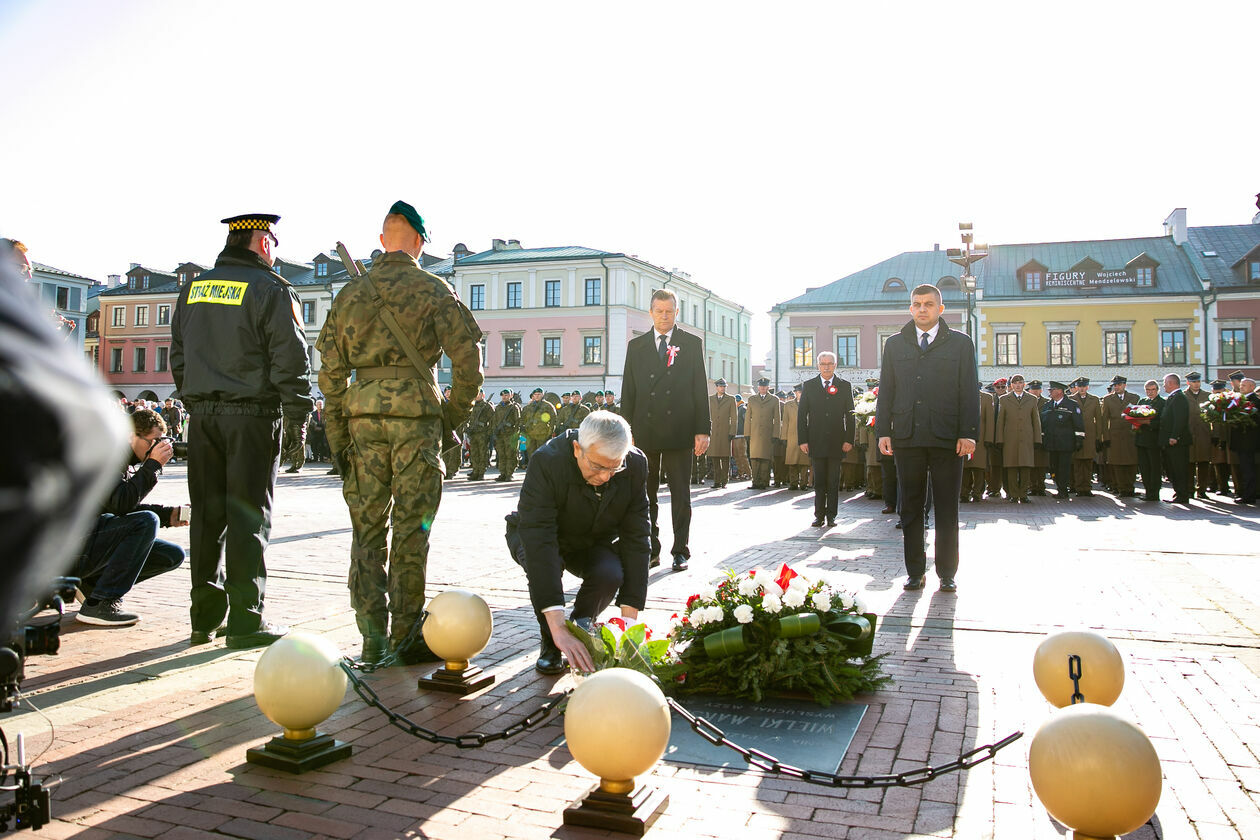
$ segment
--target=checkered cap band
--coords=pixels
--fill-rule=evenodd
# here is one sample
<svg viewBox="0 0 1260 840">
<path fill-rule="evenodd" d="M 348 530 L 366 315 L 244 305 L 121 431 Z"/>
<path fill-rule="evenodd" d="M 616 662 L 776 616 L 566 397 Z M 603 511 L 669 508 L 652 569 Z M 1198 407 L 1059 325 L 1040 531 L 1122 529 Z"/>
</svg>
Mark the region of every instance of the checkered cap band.
<svg viewBox="0 0 1260 840">
<path fill-rule="evenodd" d="M 228 223 L 229 231 L 246 230 L 261 230 L 266 231 L 270 230 L 271 223 L 268 219 L 254 218 L 247 218 L 233 221 Z"/>
</svg>

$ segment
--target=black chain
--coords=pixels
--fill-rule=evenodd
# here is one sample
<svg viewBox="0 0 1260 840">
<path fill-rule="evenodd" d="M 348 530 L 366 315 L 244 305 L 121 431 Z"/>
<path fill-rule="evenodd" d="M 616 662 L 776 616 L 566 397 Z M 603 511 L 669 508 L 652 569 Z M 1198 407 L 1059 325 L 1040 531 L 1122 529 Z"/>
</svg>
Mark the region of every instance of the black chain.
<svg viewBox="0 0 1260 840">
<path fill-rule="evenodd" d="M 343 658 L 340 663 L 354 687 L 355 692 L 369 705 L 384 713 L 391 724 L 408 733 L 431 743 L 451 745 L 461 749 L 470 749 L 483 747 L 492 742 L 511 738 L 539 725 L 547 719 L 558 704 L 568 697 L 571 690 L 549 700 L 527 715 L 500 732 L 491 733 L 473 732 L 455 736 L 444 735 L 414 723 L 406 717 L 393 711 L 384 705 L 375 691 L 357 675 L 358 665 L 347 658 Z"/>
<path fill-rule="evenodd" d="M 702 717 L 695 716 L 670 697 L 666 699 L 670 707 L 688 722 L 692 729 L 709 743 L 733 749 L 751 766 L 769 774 L 787 777 L 818 785 L 840 788 L 878 788 L 901 787 L 923 784 L 937 777 L 971 767 L 992 759 L 997 752 L 1022 737 L 1023 733 L 1018 731 L 993 744 L 973 749 L 951 762 L 933 767 L 926 767 L 895 774 L 872 776 L 841 776 L 823 771 L 801 769 L 781 762 L 772 756 L 760 751 L 743 747 L 729 740 L 723 731 Z"/>
<path fill-rule="evenodd" d="M 376 663 L 368 663 L 361 660 L 345 659 L 350 668 L 365 673 L 372 673 L 399 664 L 401 654 L 411 646 L 423 632 L 422 627 L 428 616 L 427 611 L 422 611 L 413 623 L 403 642 L 397 646 L 386 656 Z"/>
<path fill-rule="evenodd" d="M 1069 676 L 1073 683 L 1074 692 L 1071 696 L 1071 704 L 1084 703 L 1085 699 L 1080 690 L 1079 681 L 1082 676 L 1082 662 L 1079 655 L 1073 654 L 1068 656 L 1068 666 Z"/>
</svg>

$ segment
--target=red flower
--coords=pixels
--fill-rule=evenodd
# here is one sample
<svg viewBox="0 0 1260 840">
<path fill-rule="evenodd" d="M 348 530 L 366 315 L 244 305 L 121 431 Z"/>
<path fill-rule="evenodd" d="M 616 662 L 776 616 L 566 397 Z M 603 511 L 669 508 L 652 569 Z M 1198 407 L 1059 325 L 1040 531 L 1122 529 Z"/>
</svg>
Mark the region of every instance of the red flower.
<svg viewBox="0 0 1260 840">
<path fill-rule="evenodd" d="M 650 628 L 645 628 L 645 641 L 650 641 L 652 638 L 652 632 Z"/>
<path fill-rule="evenodd" d="M 797 573 L 790 569 L 785 562 L 781 568 L 778 577 L 776 581 L 780 588 L 786 591 L 792 579 L 796 577 Z"/>
<path fill-rule="evenodd" d="M 690 624 L 689 617 L 685 616 L 681 619 L 681 624 Z"/>
<path fill-rule="evenodd" d="M 694 594 L 688 598 L 686 604 L 688 611 L 690 611 L 694 602 L 701 599 L 699 594 Z"/>
<path fill-rule="evenodd" d="M 619 617 L 610 617 L 606 623 L 618 627 L 624 633 L 626 629 L 626 624 L 623 618 Z"/>
<path fill-rule="evenodd" d="M 750 570 L 748 574 L 750 578 L 754 578 L 756 574 L 757 570 L 753 569 L 755 570 Z"/>
<path fill-rule="evenodd" d="M 676 611 L 675 613 L 671 615 L 671 621 L 678 618 L 678 614 Z"/>
</svg>

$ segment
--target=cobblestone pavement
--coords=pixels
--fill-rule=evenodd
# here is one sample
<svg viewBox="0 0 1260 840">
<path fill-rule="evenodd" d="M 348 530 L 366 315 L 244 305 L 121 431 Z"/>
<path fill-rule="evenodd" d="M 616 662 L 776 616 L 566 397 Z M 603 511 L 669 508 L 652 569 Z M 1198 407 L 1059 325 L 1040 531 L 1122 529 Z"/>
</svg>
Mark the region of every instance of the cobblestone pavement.
<svg viewBox="0 0 1260 840">
<path fill-rule="evenodd" d="M 1128 662 L 1128 682 L 1115 708 L 1149 733 L 1163 762 L 1164 795 L 1154 819 L 1130 838 L 1260 838 L 1260 591 L 1257 511 L 1218 497 L 1184 508 L 1098 496 L 1064 502 L 1045 497 L 1017 507 L 995 500 L 964 506 L 958 595 L 902 591 L 900 534 L 879 503 L 851 493 L 833 530 L 811 529 L 812 495 L 781 490 L 753 492 L 742 482 L 723 490 L 694 488 L 693 556 L 688 573 L 654 570 L 646 619 L 662 625 L 689 594 L 724 570 L 794 566 L 828 571 L 863 593 L 883 622 L 875 644 L 896 682 L 874 696 L 843 765 L 842 773 L 883 773 L 943 762 L 1019 728 L 1031 734 L 1050 711 L 1030 678 L 1031 653 L 1044 632 L 1067 626 L 1094 626 L 1118 642 Z M 53 801 L 55 819 L 41 837 L 462 838 L 611 836 L 563 827 L 561 812 L 594 782 L 561 745 L 556 721 L 477 751 L 430 745 L 395 729 L 351 692 L 322 730 L 354 745 L 351 759 L 296 777 L 246 764 L 245 752 L 277 733 L 251 699 L 252 671 L 261 652 L 187 646 L 188 572 L 182 569 L 139 586 L 124 603 L 144 620 L 130 629 L 89 628 L 66 615 L 60 656 L 30 659 L 24 689 L 44 715 L 22 712 L 0 719 L 9 737 L 21 730 L 41 771 L 62 776 Z M 651 837 L 1004 838 L 1059 838 L 1066 832 L 1046 815 L 1028 784 L 1026 737 L 987 764 L 913 789 L 839 791 L 743 772 L 661 764 L 652 775 L 672 798 Z M 451 733 L 503 727 L 573 680 L 542 678 L 532 670 L 537 637 L 522 574 L 502 548 L 502 516 L 513 508 L 519 485 L 450 479 L 433 533 L 429 596 L 454 585 L 482 593 L 495 612 L 495 636 L 477 663 L 498 676 L 494 687 L 466 698 L 417 691 L 415 680 L 433 666 L 388 669 L 368 678 L 387 704 L 426 726 Z M 349 654 L 358 644 L 345 583 L 350 532 L 337 481 L 317 465 L 278 480 L 266 613 L 271 618 L 327 635 Z M 183 465 L 170 467 L 150 500 L 186 502 Z"/>
</svg>

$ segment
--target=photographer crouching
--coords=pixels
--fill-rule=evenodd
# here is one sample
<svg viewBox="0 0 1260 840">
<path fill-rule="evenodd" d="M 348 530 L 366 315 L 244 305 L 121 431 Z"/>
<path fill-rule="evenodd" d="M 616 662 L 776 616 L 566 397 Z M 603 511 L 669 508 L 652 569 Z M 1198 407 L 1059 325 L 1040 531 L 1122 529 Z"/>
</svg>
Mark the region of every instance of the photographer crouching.
<svg viewBox="0 0 1260 840">
<path fill-rule="evenodd" d="M 184 548 L 156 537 L 158 527 L 188 526 L 188 521 L 180 518 L 181 509 L 140 503 L 156 485 L 159 471 L 174 455 L 173 441 L 166 437 L 167 427 L 162 417 L 152 409 L 142 409 L 129 416 L 134 429 L 130 441 L 131 455 L 120 480 L 112 490 L 95 525 L 70 573 L 80 579 L 85 600 L 77 616 L 78 622 L 112 627 L 133 625 L 141 619 L 138 615 L 122 610 L 121 600 L 135 584 L 177 568 L 185 558 Z"/>
</svg>

